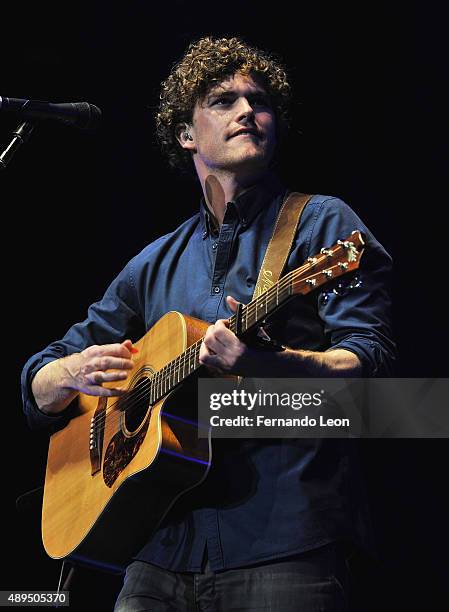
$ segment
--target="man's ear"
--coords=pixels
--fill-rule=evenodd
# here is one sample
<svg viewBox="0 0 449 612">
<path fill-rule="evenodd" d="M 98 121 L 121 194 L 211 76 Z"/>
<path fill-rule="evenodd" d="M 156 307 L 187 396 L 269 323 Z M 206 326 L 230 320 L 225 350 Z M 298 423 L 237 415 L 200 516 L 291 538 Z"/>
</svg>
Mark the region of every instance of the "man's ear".
<svg viewBox="0 0 449 612">
<path fill-rule="evenodd" d="M 176 137 L 182 148 L 187 150 L 194 151 L 195 149 L 194 138 L 192 132 L 192 126 L 185 123 L 178 124 L 176 128 Z"/>
</svg>

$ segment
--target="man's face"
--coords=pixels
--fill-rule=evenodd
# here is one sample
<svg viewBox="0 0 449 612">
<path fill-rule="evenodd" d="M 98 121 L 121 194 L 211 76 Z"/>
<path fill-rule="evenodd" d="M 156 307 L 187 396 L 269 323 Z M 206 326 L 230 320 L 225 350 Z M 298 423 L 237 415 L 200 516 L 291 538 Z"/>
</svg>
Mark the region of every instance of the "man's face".
<svg viewBox="0 0 449 612">
<path fill-rule="evenodd" d="M 273 155 L 276 142 L 275 133 L 275 117 L 268 94 L 256 77 L 237 73 L 210 90 L 203 100 L 198 101 L 194 109 L 192 126 L 194 153 L 194 159 L 197 169 L 202 168 L 206 171 L 221 170 L 249 173 L 267 168 Z"/>
</svg>

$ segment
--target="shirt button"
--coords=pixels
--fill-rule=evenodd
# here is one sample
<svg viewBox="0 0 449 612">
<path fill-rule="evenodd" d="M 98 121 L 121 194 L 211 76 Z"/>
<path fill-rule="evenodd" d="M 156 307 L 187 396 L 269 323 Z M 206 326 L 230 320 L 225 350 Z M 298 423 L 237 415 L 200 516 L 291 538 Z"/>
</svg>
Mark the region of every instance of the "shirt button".
<svg viewBox="0 0 449 612">
<path fill-rule="evenodd" d="M 214 244 L 213 242 L 212 249 L 215 250 L 216 250 L 218 246 L 218 244 L 216 241 Z"/>
<path fill-rule="evenodd" d="M 219 286 L 215 286 L 213 289 L 214 293 L 218 294 L 221 291 Z"/>
<path fill-rule="evenodd" d="M 207 236 L 207 231 L 203 231 L 202 236 L 202 237 L 204 240 Z"/>
</svg>

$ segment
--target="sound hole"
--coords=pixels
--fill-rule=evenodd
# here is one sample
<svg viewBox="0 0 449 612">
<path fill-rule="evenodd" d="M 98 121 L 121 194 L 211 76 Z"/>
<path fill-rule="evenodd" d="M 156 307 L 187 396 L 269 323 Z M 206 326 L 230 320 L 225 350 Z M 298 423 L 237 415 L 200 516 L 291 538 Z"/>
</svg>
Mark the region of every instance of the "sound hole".
<svg viewBox="0 0 449 612">
<path fill-rule="evenodd" d="M 146 377 L 141 377 L 135 384 L 131 391 L 130 391 L 124 404 L 125 426 L 126 430 L 130 433 L 135 432 L 143 422 L 147 413 L 149 406 L 149 379 Z"/>
</svg>

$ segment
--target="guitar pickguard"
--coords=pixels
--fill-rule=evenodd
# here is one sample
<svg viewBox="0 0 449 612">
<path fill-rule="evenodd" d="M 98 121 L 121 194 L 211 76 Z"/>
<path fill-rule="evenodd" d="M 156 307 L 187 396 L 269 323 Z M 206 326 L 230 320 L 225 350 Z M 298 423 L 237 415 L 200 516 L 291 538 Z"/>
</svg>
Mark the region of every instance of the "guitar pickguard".
<svg viewBox="0 0 449 612">
<path fill-rule="evenodd" d="M 113 436 L 108 445 L 105 455 L 103 466 L 103 478 L 106 485 L 111 488 L 120 474 L 131 461 L 137 453 L 147 433 L 150 418 L 148 417 L 143 425 L 136 434 L 131 437 L 127 437 L 120 431 Z"/>
</svg>

